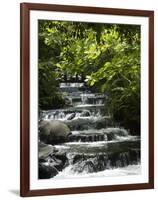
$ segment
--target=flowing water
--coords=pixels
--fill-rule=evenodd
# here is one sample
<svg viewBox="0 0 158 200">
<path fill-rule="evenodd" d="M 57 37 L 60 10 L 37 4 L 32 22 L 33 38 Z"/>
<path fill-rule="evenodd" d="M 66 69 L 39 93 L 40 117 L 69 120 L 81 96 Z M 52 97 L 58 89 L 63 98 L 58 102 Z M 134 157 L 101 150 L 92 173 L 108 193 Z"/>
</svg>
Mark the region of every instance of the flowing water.
<svg viewBox="0 0 158 200">
<path fill-rule="evenodd" d="M 140 137 L 130 135 L 128 131 L 123 128 L 120 128 L 118 124 L 112 122 L 111 117 L 106 113 L 105 108 L 107 96 L 103 94 L 93 93 L 86 89 L 82 83 L 63 83 L 60 87 L 63 93 L 66 94 L 66 98 L 70 105 L 68 108 L 62 109 L 58 109 L 46 111 L 41 112 L 40 118 L 46 120 L 59 120 L 63 122 L 68 125 L 72 133 L 72 134 L 69 138 L 69 142 L 57 145 L 54 145 L 54 147 L 57 151 L 56 156 L 60 157 L 64 155 L 69 159 L 66 161 L 65 168 L 60 171 L 53 179 L 80 177 L 108 176 L 112 176 L 133 175 L 141 173 L 140 156 Z"/>
</svg>

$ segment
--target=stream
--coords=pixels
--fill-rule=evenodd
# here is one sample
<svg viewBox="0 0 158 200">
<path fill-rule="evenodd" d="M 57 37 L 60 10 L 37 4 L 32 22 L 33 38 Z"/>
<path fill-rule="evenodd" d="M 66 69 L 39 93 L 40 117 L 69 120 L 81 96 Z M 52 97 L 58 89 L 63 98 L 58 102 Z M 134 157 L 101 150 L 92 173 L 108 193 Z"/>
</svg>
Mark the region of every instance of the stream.
<svg viewBox="0 0 158 200">
<path fill-rule="evenodd" d="M 71 134 L 68 141 L 61 144 L 49 145 L 51 144 L 41 144 L 41 147 L 47 158 L 42 162 L 47 166 L 53 166 L 56 170 L 56 174 L 51 178 L 58 179 L 80 177 L 89 177 L 112 176 L 135 175 L 141 173 L 140 156 L 140 137 L 130 135 L 128 130 L 125 129 L 112 121 L 111 118 L 105 111 L 107 96 L 103 94 L 94 93 L 85 88 L 83 83 L 62 83 L 60 86 L 61 91 L 66 94 L 66 98 L 70 105 L 68 108 L 43 111 L 40 114 L 40 119 L 46 121 L 57 120 L 66 124 L 71 129 Z"/>
</svg>

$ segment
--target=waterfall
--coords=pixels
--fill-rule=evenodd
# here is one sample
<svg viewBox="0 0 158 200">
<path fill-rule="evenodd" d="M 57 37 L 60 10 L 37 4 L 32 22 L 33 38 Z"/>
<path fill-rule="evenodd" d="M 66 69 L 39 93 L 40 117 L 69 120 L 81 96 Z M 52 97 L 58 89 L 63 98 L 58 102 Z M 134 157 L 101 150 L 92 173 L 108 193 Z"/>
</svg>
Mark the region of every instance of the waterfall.
<svg viewBox="0 0 158 200">
<path fill-rule="evenodd" d="M 59 171 L 58 173 L 54 170 L 53 178 L 61 178 L 85 176 L 99 176 L 103 175 L 108 176 L 123 174 L 124 175 L 140 173 L 141 168 L 140 161 L 140 136 L 131 136 L 128 131 L 122 127 L 119 127 L 112 121 L 110 116 L 105 112 L 105 108 L 107 96 L 104 94 L 93 93 L 84 86 L 84 83 L 60 83 L 60 90 L 67 94 L 67 98 L 70 99 L 72 106 L 67 108 L 44 111 L 40 112 L 40 119 L 45 121 L 56 120 L 62 121 L 64 123 L 70 128 L 71 134 L 68 141 L 62 144 L 52 146 L 55 150 L 49 158 L 49 163 L 47 158 L 43 161 L 45 166 L 46 162 L 51 167 L 50 162 L 55 162 Z M 61 164 L 57 159 L 62 160 Z M 50 145 L 49 150 L 50 152 Z"/>
</svg>

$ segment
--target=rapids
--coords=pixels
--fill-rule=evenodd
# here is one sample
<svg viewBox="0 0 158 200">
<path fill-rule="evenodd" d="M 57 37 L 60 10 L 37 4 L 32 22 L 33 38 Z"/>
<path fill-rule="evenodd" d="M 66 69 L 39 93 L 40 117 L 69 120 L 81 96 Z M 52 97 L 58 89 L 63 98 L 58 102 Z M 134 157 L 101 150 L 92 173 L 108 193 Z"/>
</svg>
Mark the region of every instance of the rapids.
<svg viewBox="0 0 158 200">
<path fill-rule="evenodd" d="M 61 144 L 52 146 L 56 151 L 53 156 L 58 159 L 62 157 L 62 160 L 64 157 L 64 166 L 54 178 L 57 179 L 63 178 L 105 176 L 112 176 L 133 175 L 141 173 L 140 154 L 140 137 L 130 135 L 128 130 L 125 129 L 112 121 L 108 113 L 105 116 L 105 108 L 107 96 L 106 94 L 93 93 L 85 88 L 83 83 L 62 83 L 60 86 L 61 91 L 65 94 L 71 105 L 67 108 L 44 111 L 40 112 L 40 120 L 58 120 L 67 124 L 71 131 L 71 135 L 68 142 Z M 49 145 L 49 150 L 50 152 L 51 145 Z"/>
</svg>

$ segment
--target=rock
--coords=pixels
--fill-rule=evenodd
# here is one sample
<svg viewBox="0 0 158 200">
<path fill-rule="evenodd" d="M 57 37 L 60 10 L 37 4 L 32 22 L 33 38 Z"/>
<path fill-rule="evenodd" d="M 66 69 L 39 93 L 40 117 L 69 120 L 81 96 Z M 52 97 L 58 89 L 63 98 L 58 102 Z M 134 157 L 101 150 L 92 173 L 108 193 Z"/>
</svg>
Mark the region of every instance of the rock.
<svg viewBox="0 0 158 200">
<path fill-rule="evenodd" d="M 83 161 L 85 160 L 81 160 L 78 162 L 74 165 L 73 165 L 71 170 L 78 173 L 90 173 L 97 172 L 96 168 L 94 164 L 91 160 L 87 160 Z"/>
<path fill-rule="evenodd" d="M 72 142 L 76 141 L 76 135 L 74 135 L 72 134 L 68 136 L 70 142 Z"/>
<path fill-rule="evenodd" d="M 81 113 L 80 117 L 86 117 L 91 116 L 91 115 L 90 111 L 86 110 L 85 110 Z"/>
<path fill-rule="evenodd" d="M 64 154 L 60 154 L 56 155 L 58 154 L 55 155 L 56 159 L 58 159 L 58 160 L 62 161 L 62 168 L 64 168 L 68 163 L 68 159 L 66 153 L 62 153 Z"/>
<path fill-rule="evenodd" d="M 72 106 L 72 100 L 70 98 L 66 97 L 64 98 L 65 102 L 65 105 L 68 106 Z"/>
<path fill-rule="evenodd" d="M 104 133 L 107 137 L 108 142 L 109 141 L 117 139 L 118 136 L 123 136 L 121 137 L 128 136 L 128 131 L 122 128 L 107 128 Z"/>
<path fill-rule="evenodd" d="M 107 133 L 106 137 L 107 135 L 107 140 L 110 141 L 117 139 L 116 138 L 116 134 L 112 132 L 108 133 Z"/>
<path fill-rule="evenodd" d="M 58 171 L 61 171 L 63 169 L 64 163 L 63 164 L 62 160 L 58 159 L 54 156 L 50 156 L 46 158 L 45 161 L 47 164 L 48 165 L 51 167 L 55 167 Z"/>
<path fill-rule="evenodd" d="M 76 115 L 76 113 L 74 113 L 70 114 L 67 118 L 67 120 L 72 120 Z"/>
<path fill-rule="evenodd" d="M 87 161 L 83 167 L 83 172 L 90 173 L 96 172 L 95 166 L 92 161 Z"/>
<path fill-rule="evenodd" d="M 48 145 L 41 142 L 39 142 L 39 146 L 37 147 L 39 147 L 38 151 L 38 155 L 40 159 L 44 159 L 50 155 L 51 154 L 55 152 L 56 152 L 55 149 L 56 148 L 51 145 Z"/>
<path fill-rule="evenodd" d="M 47 144 L 58 144 L 63 143 L 68 141 L 68 137 L 71 133 L 71 132 L 67 125 L 60 121 L 54 120 L 50 121 L 47 121 L 47 123 L 43 123 L 43 125 L 40 125 L 39 130 L 40 140 Z"/>
<path fill-rule="evenodd" d="M 66 156 L 66 154 L 62 155 L 49 155 L 49 156 L 44 158 L 42 157 L 39 158 L 39 178 L 44 179 L 53 177 L 58 174 L 58 172 L 63 170 L 68 164 L 68 160 Z"/>
<path fill-rule="evenodd" d="M 40 163 L 39 165 L 39 169 L 38 173 L 39 179 L 46 179 L 51 178 L 57 175 L 58 173 L 58 171 L 55 167 L 47 165 L 44 163 Z"/>
</svg>

